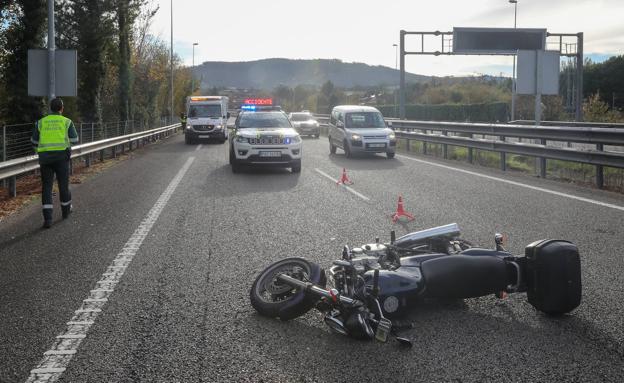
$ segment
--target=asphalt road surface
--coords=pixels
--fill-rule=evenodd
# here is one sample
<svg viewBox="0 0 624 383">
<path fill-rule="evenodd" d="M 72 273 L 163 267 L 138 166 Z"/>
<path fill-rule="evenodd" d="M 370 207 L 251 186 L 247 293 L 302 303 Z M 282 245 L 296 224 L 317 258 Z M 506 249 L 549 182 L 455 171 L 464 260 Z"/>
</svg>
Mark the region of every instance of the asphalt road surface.
<svg viewBox="0 0 624 383">
<path fill-rule="evenodd" d="M 0 382 L 25 382 L 33 369 L 41 368 L 45 351 L 58 349 L 59 342 L 79 344 L 76 352 L 46 356 L 65 363 L 63 373 L 34 376 L 41 381 L 59 376 L 62 382 L 476 382 L 624 381 L 624 256 L 624 196 L 427 157 L 398 156 L 392 161 L 380 155 L 346 160 L 341 151 L 330 157 L 326 138 L 304 140 L 303 170 L 299 175 L 280 169 L 232 174 L 227 161 L 227 144 L 184 145 L 181 135 L 139 150 L 133 158 L 73 188 L 74 212 L 68 221 L 57 220 L 51 230 L 41 230 L 40 205 L 36 202 L 0 225 Z M 255 275 L 271 262 L 290 256 L 301 256 L 326 266 L 340 255 L 342 246 L 372 243 L 377 235 L 387 242 L 392 228 L 399 234 L 453 222 L 459 223 L 464 238 L 491 248 L 495 231 L 509 233 L 511 251 L 522 254 L 527 243 L 547 237 L 573 240 L 582 252 L 583 302 L 576 311 L 558 319 L 541 314 L 528 304 L 524 293 L 501 300 L 491 297 L 449 302 L 431 302 L 414 309 L 401 323 L 407 328 L 401 333 L 415 342 L 410 351 L 395 344 L 358 341 L 332 335 L 316 311 L 287 323 L 258 316 L 249 303 L 249 289 Z M 406 209 L 417 217 L 414 222 L 392 225 L 390 218 L 402 193 Z M 350 191 L 334 183 L 344 166 L 355 183 Z M 68 321 L 82 334 L 73 337 Z"/>
</svg>

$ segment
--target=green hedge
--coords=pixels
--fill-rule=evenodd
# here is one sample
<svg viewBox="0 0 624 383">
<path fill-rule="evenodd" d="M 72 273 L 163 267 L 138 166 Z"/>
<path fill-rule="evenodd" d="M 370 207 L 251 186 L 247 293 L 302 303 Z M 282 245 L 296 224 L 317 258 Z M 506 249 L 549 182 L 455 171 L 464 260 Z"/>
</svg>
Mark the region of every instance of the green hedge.
<svg viewBox="0 0 624 383">
<path fill-rule="evenodd" d="M 508 121 L 510 111 L 508 103 L 500 102 L 495 103 L 479 104 L 451 104 L 429 105 L 406 105 L 406 118 L 410 120 L 437 121 L 474 122 L 487 122 L 492 123 L 499 122 L 503 123 Z M 396 113 L 398 109 L 395 105 L 383 105 L 377 107 L 385 117 L 397 117 Z"/>
</svg>

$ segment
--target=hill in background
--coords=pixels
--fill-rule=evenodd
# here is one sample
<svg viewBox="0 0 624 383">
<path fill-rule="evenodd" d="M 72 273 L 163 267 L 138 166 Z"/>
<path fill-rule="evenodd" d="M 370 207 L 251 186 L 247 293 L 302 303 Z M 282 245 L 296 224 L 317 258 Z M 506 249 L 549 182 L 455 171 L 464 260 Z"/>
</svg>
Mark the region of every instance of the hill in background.
<svg viewBox="0 0 624 383">
<path fill-rule="evenodd" d="M 394 69 L 382 66 L 372 66 L 362 63 L 346 63 L 336 59 L 295 60 L 274 58 L 247 62 L 205 62 L 195 68 L 195 77 L 201 79 L 202 88 L 217 87 L 227 87 L 265 89 L 271 89 L 281 84 L 292 87 L 299 85 L 320 86 L 328 80 L 338 87 L 351 88 L 358 86 L 365 87 L 369 86 L 386 85 L 397 86 L 399 82 L 399 71 Z M 406 73 L 406 83 L 426 82 L 432 77 Z"/>
</svg>

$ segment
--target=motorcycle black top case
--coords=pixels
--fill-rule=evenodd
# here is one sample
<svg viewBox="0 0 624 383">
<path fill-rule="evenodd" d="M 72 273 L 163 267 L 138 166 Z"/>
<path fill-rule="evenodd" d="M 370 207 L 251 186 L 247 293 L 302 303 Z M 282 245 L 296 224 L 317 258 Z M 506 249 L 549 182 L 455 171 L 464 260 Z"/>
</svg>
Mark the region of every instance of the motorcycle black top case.
<svg viewBox="0 0 624 383">
<path fill-rule="evenodd" d="M 541 240 L 528 245 L 525 249 L 525 254 L 527 261 L 527 294 L 529 303 L 542 312 L 553 315 L 559 315 L 572 311 L 581 303 L 581 282 L 580 259 L 577 247 L 568 241 L 558 240 Z"/>
</svg>

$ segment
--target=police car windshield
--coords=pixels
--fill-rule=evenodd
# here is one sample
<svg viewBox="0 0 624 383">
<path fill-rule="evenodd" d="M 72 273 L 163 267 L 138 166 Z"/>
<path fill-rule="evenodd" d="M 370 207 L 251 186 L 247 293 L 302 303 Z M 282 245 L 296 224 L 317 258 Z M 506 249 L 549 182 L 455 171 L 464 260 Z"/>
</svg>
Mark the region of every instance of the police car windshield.
<svg viewBox="0 0 624 383">
<path fill-rule="evenodd" d="M 290 128 L 291 126 L 287 116 L 281 112 L 248 112 L 243 114 L 242 113 L 238 126 L 239 129 L 254 128 Z"/>
<path fill-rule="evenodd" d="M 291 116 L 291 121 L 307 121 L 313 118 L 312 117 L 310 114 L 306 113 L 293 113 Z"/>
<path fill-rule="evenodd" d="M 192 118 L 202 118 L 213 117 L 215 118 L 222 117 L 221 106 L 212 104 L 214 105 L 190 105 L 189 110 L 188 116 Z"/>
<path fill-rule="evenodd" d="M 345 117 L 345 124 L 346 128 L 350 129 L 369 128 L 385 128 L 386 126 L 383 117 L 380 113 L 376 112 L 356 112 L 352 113 L 347 113 Z"/>
</svg>

